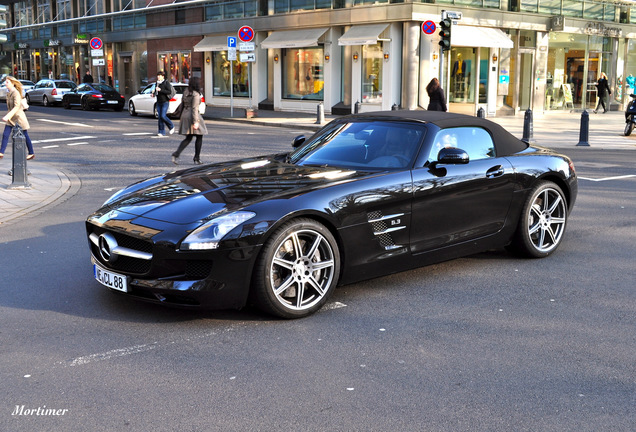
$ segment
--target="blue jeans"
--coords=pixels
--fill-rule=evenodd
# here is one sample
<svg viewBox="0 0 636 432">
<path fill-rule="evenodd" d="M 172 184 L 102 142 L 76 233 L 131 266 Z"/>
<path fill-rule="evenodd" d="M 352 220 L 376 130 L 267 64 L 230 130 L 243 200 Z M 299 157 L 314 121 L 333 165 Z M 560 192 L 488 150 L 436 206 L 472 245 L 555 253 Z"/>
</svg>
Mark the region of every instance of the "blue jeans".
<svg viewBox="0 0 636 432">
<path fill-rule="evenodd" d="M 0 149 L 0 153 L 4 154 L 12 131 L 13 127 L 9 125 L 5 125 L 5 127 L 2 138 L 2 143 Z M 32 143 L 27 130 L 22 130 L 23 134 L 24 134 L 29 155 L 34 154 Z"/>
<path fill-rule="evenodd" d="M 165 135 L 165 130 L 164 123 L 170 129 L 175 128 L 172 122 L 167 116 L 167 112 L 169 105 L 169 101 L 164 103 L 157 103 L 158 123 L 158 133 L 164 135 Z"/>
</svg>

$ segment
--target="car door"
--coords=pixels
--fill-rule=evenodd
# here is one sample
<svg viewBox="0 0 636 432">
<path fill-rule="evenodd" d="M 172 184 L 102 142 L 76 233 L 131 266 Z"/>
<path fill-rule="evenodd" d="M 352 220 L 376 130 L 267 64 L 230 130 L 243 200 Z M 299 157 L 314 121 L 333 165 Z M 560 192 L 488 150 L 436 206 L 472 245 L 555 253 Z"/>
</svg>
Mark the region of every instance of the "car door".
<svg viewBox="0 0 636 432">
<path fill-rule="evenodd" d="M 81 101 L 82 93 L 86 91 L 86 85 L 80 85 L 74 89 L 69 91 L 65 94 L 65 96 L 69 101 L 72 105 L 81 105 Z"/>
<path fill-rule="evenodd" d="M 413 171 L 414 195 L 411 231 L 411 249 L 413 254 L 420 253 L 477 239 L 497 233 L 503 228 L 513 195 L 515 174 L 512 166 L 508 160 L 495 154 L 495 148 L 491 135 L 483 128 L 472 126 L 439 130 L 431 144 L 426 165 Z M 437 154 L 442 147 L 459 147 L 469 154 L 469 162 L 465 164 L 436 164 Z"/>
<path fill-rule="evenodd" d="M 136 112 L 144 114 L 153 114 L 154 107 L 156 100 L 156 98 L 152 96 L 155 84 L 151 84 L 146 87 L 134 101 Z"/>
</svg>

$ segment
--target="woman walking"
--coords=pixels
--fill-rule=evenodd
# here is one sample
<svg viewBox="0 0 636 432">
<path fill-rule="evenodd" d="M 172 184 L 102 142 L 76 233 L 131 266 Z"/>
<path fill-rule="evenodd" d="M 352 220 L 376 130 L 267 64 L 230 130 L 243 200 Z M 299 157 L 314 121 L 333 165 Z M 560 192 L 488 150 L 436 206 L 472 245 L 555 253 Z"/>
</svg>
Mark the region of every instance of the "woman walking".
<svg viewBox="0 0 636 432">
<path fill-rule="evenodd" d="M 426 90 L 430 99 L 429 104 L 427 109 L 437 111 L 447 111 L 446 101 L 443 89 L 441 87 L 438 78 L 433 78 L 427 86 Z"/>
<path fill-rule="evenodd" d="M 607 103 L 608 95 L 612 95 L 609 86 L 607 75 L 602 71 L 600 77 L 596 85 L 597 89 L 598 99 L 598 103 L 596 109 L 592 112 L 597 113 L 601 105 L 605 114 L 607 110 Z"/>
<path fill-rule="evenodd" d="M 208 133 L 205 123 L 199 111 L 199 106 L 201 102 L 200 81 L 199 77 L 192 77 L 189 82 L 189 86 L 184 92 L 182 98 L 182 112 L 180 117 L 179 134 L 185 136 L 178 148 L 172 155 L 172 161 L 176 166 L 181 153 L 189 144 L 195 136 L 195 152 L 193 160 L 195 164 L 201 164 L 200 157 L 203 136 Z"/>
<path fill-rule="evenodd" d="M 23 108 L 22 101 L 22 82 L 11 76 L 6 77 L 6 85 L 8 93 L 6 99 L 8 112 L 1 120 L 5 122 L 5 126 L 2 138 L 2 142 L 0 148 L 0 159 L 3 158 L 13 127 L 17 124 L 22 128 L 25 138 L 28 151 L 27 160 L 34 159 L 34 153 L 32 143 L 27 131 L 30 126 Z"/>
</svg>

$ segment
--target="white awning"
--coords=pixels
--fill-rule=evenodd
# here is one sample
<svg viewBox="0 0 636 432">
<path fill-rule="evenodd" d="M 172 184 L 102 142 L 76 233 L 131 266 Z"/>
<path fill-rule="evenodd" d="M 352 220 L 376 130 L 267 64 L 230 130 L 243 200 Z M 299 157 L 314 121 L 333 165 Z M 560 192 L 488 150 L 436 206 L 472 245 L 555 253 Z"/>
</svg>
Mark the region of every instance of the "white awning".
<svg viewBox="0 0 636 432">
<path fill-rule="evenodd" d="M 284 31 L 276 31 L 272 33 L 260 44 L 261 48 L 269 49 L 282 48 L 300 48 L 305 47 L 318 46 L 318 40 L 327 32 L 328 28 L 318 28 L 316 29 Z"/>
<path fill-rule="evenodd" d="M 451 46 L 472 47 L 505 48 L 513 48 L 513 41 L 501 30 L 494 28 L 479 27 L 469 26 L 453 25 L 451 31 Z"/>
<path fill-rule="evenodd" d="M 208 36 L 204 37 L 201 41 L 196 44 L 193 49 L 195 52 L 216 51 L 224 51 L 228 49 L 227 43 L 227 39 L 229 35 L 225 36 Z"/>
<path fill-rule="evenodd" d="M 383 23 L 385 24 L 379 24 L 361 25 L 353 26 L 345 32 L 345 34 L 338 39 L 338 43 L 340 46 L 351 45 L 369 45 L 376 44 L 380 38 L 380 36 L 387 28 L 389 24 Z"/>
</svg>

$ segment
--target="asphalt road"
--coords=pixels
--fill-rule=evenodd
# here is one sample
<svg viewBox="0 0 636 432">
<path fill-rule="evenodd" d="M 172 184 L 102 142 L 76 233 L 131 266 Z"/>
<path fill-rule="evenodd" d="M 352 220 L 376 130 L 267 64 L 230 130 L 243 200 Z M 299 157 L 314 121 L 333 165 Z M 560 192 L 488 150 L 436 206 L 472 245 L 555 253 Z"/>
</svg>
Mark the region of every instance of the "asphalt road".
<svg viewBox="0 0 636 432">
<path fill-rule="evenodd" d="M 494 251 L 339 288 L 326 309 L 306 319 L 290 321 L 275 320 L 256 311 L 189 312 L 140 303 L 109 292 L 93 279 L 83 221 L 114 191 L 135 180 L 174 169 L 169 159 L 180 138 L 150 138 L 157 131 L 154 119 L 109 112 L 89 112 L 33 107 L 29 114 L 38 159 L 73 173 L 83 182 L 78 194 L 42 213 L 0 229 L 0 431 L 578 431 L 632 431 L 636 422 L 636 305 L 634 253 L 636 238 L 636 175 L 632 151 L 574 148 L 568 153 L 574 158 L 580 178 L 580 194 L 560 250 L 545 260 L 521 260 L 503 251 Z M 292 138 L 305 131 L 209 122 L 202 157 L 205 162 L 288 150 Z M 181 158 L 188 167 L 194 150 L 188 148 Z"/>
</svg>

